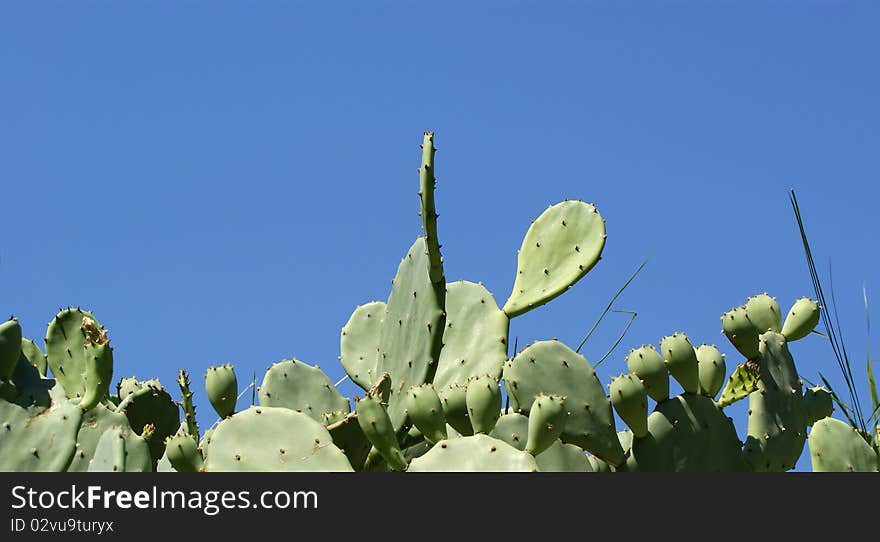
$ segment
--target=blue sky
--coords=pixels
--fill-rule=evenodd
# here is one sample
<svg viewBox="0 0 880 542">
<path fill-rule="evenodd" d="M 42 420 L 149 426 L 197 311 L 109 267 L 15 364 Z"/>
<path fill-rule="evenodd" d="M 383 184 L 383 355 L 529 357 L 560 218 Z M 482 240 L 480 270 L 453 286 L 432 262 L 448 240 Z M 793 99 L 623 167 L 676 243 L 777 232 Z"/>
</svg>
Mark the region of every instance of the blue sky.
<svg viewBox="0 0 880 542">
<path fill-rule="evenodd" d="M 396 265 L 420 230 L 417 193 L 420 133 L 436 131 L 439 227 L 448 278 L 482 281 L 503 305 L 513 283 L 517 250 L 529 223 L 549 204 L 571 197 L 594 202 L 607 221 L 608 239 L 602 262 L 567 294 L 513 322 L 510 334 L 521 344 L 554 336 L 575 346 L 611 296 L 646 256 L 651 262 L 615 305 L 639 313 L 620 349 L 599 367 L 605 382 L 623 370 L 626 350 L 682 329 L 696 342 L 717 342 L 732 366 L 738 358 L 720 332 L 719 315 L 751 294 L 768 290 L 786 310 L 797 296 L 813 294 L 786 191 L 796 189 L 823 276 L 831 258 L 842 326 L 860 384 L 864 382 L 865 327 L 862 286 L 880 303 L 875 206 L 880 194 L 876 156 L 880 135 L 880 38 L 875 30 L 880 10 L 867 2 L 678 2 L 609 4 L 584 2 L 397 3 L 165 3 L 6 3 L 0 16 L 2 190 L 4 231 L 0 262 L 3 307 L 21 320 L 26 335 L 39 340 L 59 306 L 83 305 L 108 326 L 116 351 L 116 376 L 159 377 L 172 391 L 177 367 L 187 367 L 193 375 L 201 425 L 215 419 L 203 392 L 203 373 L 210 364 L 235 363 L 242 386 L 272 363 L 288 356 L 321 365 L 334 380 L 344 375 L 337 359 L 339 331 L 356 304 L 387 297 Z M 815 335 L 792 345 L 801 374 L 814 380 L 818 370 L 843 387 L 829 346 Z M 592 360 L 600 358 L 625 323 L 624 315 L 608 318 L 582 351 Z M 798 468 L 810 468 L 806 452 Z"/>
</svg>

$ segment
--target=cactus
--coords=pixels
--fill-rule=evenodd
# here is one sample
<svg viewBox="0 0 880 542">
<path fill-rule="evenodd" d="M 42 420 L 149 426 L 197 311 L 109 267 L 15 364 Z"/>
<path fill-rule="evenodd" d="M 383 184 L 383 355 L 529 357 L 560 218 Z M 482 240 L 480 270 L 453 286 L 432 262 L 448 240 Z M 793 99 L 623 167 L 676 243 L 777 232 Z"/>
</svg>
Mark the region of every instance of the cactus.
<svg viewBox="0 0 880 542">
<path fill-rule="evenodd" d="M 420 386 L 414 386 L 408 391 L 407 412 L 408 417 L 429 442 L 436 443 L 449 437 L 446 427 L 446 421 L 441 401 L 432 384 L 427 384 Z"/>
<path fill-rule="evenodd" d="M 698 368 L 700 385 L 700 393 L 711 398 L 715 398 L 725 383 L 726 369 L 725 356 L 719 351 L 715 345 L 709 345 L 703 344 L 695 349 L 697 359 L 699 364 Z"/>
<path fill-rule="evenodd" d="M 55 402 L 48 408 L 35 412 L 10 402 L 0 400 L 0 471 L 65 471 L 73 458 L 76 445 L 77 434 L 82 420 L 83 412 L 75 402 L 64 400 Z"/>
<path fill-rule="evenodd" d="M 587 454 L 577 446 L 563 443 L 557 439 L 534 458 L 540 472 L 595 472 L 592 464 Z M 529 434 L 529 418 L 518 413 L 512 413 L 501 416 L 489 436 L 503 441 L 521 451 L 525 451 Z"/>
<path fill-rule="evenodd" d="M 349 411 L 349 401 L 339 393 L 325 373 L 317 366 L 313 366 L 295 359 L 290 359 L 273 364 L 266 373 L 258 392 L 260 406 L 282 407 L 304 413 L 315 420 L 321 422 L 324 415 L 340 410 Z"/>
<path fill-rule="evenodd" d="M 380 397 L 368 395 L 356 402 L 357 420 L 364 434 L 381 455 L 390 467 L 395 470 L 405 470 L 407 465 L 406 461 L 402 454 L 391 420 Z"/>
<path fill-rule="evenodd" d="M 483 433 L 488 434 L 493 428 L 499 417 L 502 404 L 502 397 L 500 388 L 495 378 L 487 375 L 471 379 L 468 383 L 466 389 L 466 402 L 470 423 L 474 433 Z"/>
<path fill-rule="evenodd" d="M 376 369 L 378 360 L 379 338 L 386 310 L 386 304 L 381 301 L 374 301 L 357 307 L 341 330 L 340 343 L 340 361 L 344 370 L 355 383 L 365 390 L 369 390 L 376 378 Z"/>
<path fill-rule="evenodd" d="M 151 472 L 153 468 L 153 462 L 147 440 L 135 434 L 126 426 L 114 426 L 104 432 L 98 442 L 94 454 L 94 458 L 89 462 L 88 471 L 93 472 Z M 144 432 L 150 439 L 154 436 L 148 426 Z"/>
<path fill-rule="evenodd" d="M 102 404 L 98 404 L 83 415 L 76 439 L 76 450 L 72 460 L 67 469 L 70 472 L 84 472 L 89 470 L 89 465 L 93 460 L 99 441 L 104 434 L 112 428 L 124 428 L 130 430 L 127 418 L 124 414 L 111 409 Z"/>
<path fill-rule="evenodd" d="M 21 356 L 30 364 L 34 366 L 42 377 L 47 377 L 48 363 L 46 357 L 40 349 L 38 345 L 29 339 L 22 339 L 22 345 Z"/>
<path fill-rule="evenodd" d="M 724 407 L 734 403 L 747 397 L 758 388 L 758 382 L 760 375 L 760 368 L 758 364 L 752 361 L 747 362 L 739 365 L 730 376 L 720 398 L 717 403 L 719 407 Z"/>
<path fill-rule="evenodd" d="M 440 441 L 425 454 L 411 461 L 408 472 L 429 472 L 434 471 L 459 472 L 537 472 L 538 467 L 532 455 L 517 449 L 502 441 L 483 434 Z"/>
<path fill-rule="evenodd" d="M 80 405 L 82 409 L 87 411 L 95 406 L 108 395 L 113 373 L 113 352 L 105 333 L 91 329 L 95 322 L 84 319 L 83 329 L 88 330 L 84 347 L 84 390 Z"/>
<path fill-rule="evenodd" d="M 349 462 L 355 470 L 361 470 L 371 449 L 372 445 L 360 427 L 355 413 L 348 413 L 343 415 L 343 410 L 327 415 L 324 420 L 324 424 L 331 436 L 335 445 L 342 450 Z"/>
<path fill-rule="evenodd" d="M 165 456 L 177 472 L 200 472 L 204 467 L 204 461 L 195 438 L 187 432 L 180 431 L 173 436 L 168 438 L 165 443 L 166 449 Z"/>
<path fill-rule="evenodd" d="M 796 341 L 810 334 L 819 322 L 820 314 L 819 306 L 817 302 L 805 297 L 796 300 L 786 317 L 782 327 L 781 333 L 789 341 Z"/>
<path fill-rule="evenodd" d="M 444 416 L 448 425 L 455 429 L 459 433 L 466 436 L 475 434 L 469 418 L 466 400 L 466 386 L 455 385 L 451 385 L 438 393 L 443 407 Z"/>
<path fill-rule="evenodd" d="M 746 312 L 749 316 L 749 320 L 757 330 L 759 334 L 768 331 L 781 332 L 782 325 L 780 309 L 775 299 L 771 297 L 766 292 L 764 293 L 749 297 L 745 306 Z"/>
<path fill-rule="evenodd" d="M 178 430 L 180 423 L 180 411 L 178 405 L 157 379 L 141 381 L 132 378 L 123 380 L 118 386 L 119 402 L 117 410 L 125 414 L 132 430 L 138 435 L 142 435 L 145 427 L 149 425 L 153 428 L 154 434 L 148 443 L 154 464 L 161 458 L 165 451 L 164 441 Z"/>
<path fill-rule="evenodd" d="M 238 396 L 238 385 L 233 366 L 228 364 L 217 366 L 208 367 L 205 378 L 205 387 L 210 403 L 220 418 L 225 418 L 234 414 Z M 263 395 L 261 394 L 261 403 L 265 406 L 279 406 L 274 404 L 266 404 L 262 402 Z M 270 371 L 265 375 L 269 378 Z M 267 386 L 265 379 L 263 386 Z M 284 395 L 279 391 L 278 395 Z M 276 381 L 270 381 L 271 384 Z"/>
<path fill-rule="evenodd" d="M 834 408 L 832 396 L 830 391 L 820 386 L 816 386 L 806 390 L 804 397 L 804 404 L 807 414 L 807 424 L 812 425 L 819 420 L 831 416 Z"/>
<path fill-rule="evenodd" d="M 624 454 L 616 435 L 611 404 L 593 368 L 587 360 L 558 340 L 538 341 L 525 348 L 505 365 L 503 376 L 508 396 L 514 409 L 527 413 L 536 397 L 541 394 L 565 397 L 564 403 L 568 416 L 561 438 L 564 442 L 574 444 L 616 466 L 624 462 Z"/>
<path fill-rule="evenodd" d="M 760 355 L 755 359 L 760 371 L 758 389 L 749 395 L 748 435 L 744 449 L 748 459 L 756 471 L 783 471 L 793 468 L 803 449 L 806 437 L 807 413 L 804 405 L 801 383 L 793 360 L 787 348 L 786 340 L 780 333 L 769 331 L 760 336 Z"/>
<path fill-rule="evenodd" d="M 22 331 L 18 321 L 14 318 L 0 324 L 0 381 L 7 381 L 11 380 L 16 366 L 22 354 Z"/>
<path fill-rule="evenodd" d="M 565 428 L 568 414 L 565 408 L 564 397 L 538 394 L 529 410 L 527 439 L 524 451 L 534 456 L 538 456 L 553 444 L 562 434 Z"/>
<path fill-rule="evenodd" d="M 751 360 L 758 356 L 759 352 L 759 333 L 757 329 L 751 322 L 745 306 L 739 306 L 725 313 L 721 317 L 723 332 L 734 346 L 747 360 Z"/>
<path fill-rule="evenodd" d="M 685 393 L 660 403 L 648 419 L 648 433 L 644 438 L 634 437 L 626 466 L 629 471 L 695 472 L 746 471 L 750 469 L 742 454 L 740 441 L 732 422 L 710 398 L 700 395 Z"/>
<path fill-rule="evenodd" d="M 660 352 L 663 357 L 669 372 L 679 383 L 687 393 L 698 393 L 700 385 L 699 376 L 699 366 L 695 351 L 688 338 L 684 333 L 673 333 L 672 335 L 662 338 L 660 344 Z"/>
<path fill-rule="evenodd" d="M 49 324 L 45 338 L 47 361 L 54 377 L 61 385 L 70 399 L 80 399 L 85 391 L 83 376 L 86 370 L 86 349 L 87 339 L 86 326 L 94 338 L 96 333 L 99 341 L 104 330 L 92 313 L 78 308 L 69 308 L 60 311 Z"/>
<path fill-rule="evenodd" d="M 507 344 L 509 320 L 506 314 L 499 309 L 492 294 L 481 284 L 464 281 L 457 281 L 447 285 L 446 301 L 446 326 L 443 336 L 443 346 L 433 383 L 437 390 L 441 390 L 453 385 L 465 386 L 471 378 L 484 375 L 489 375 L 497 380 L 500 378 L 504 363 L 507 359 Z"/>
<path fill-rule="evenodd" d="M 813 472 L 880 472 L 880 456 L 853 427 L 837 419 L 826 417 L 814 423 L 809 436 L 809 446 Z"/>
<path fill-rule="evenodd" d="M 626 359 L 629 372 L 634 374 L 641 379 L 648 395 L 657 402 L 662 402 L 669 398 L 669 374 L 662 356 L 656 350 L 653 345 L 644 345 L 630 351 Z"/>
<path fill-rule="evenodd" d="M 181 369 L 178 372 L 178 385 L 180 389 L 182 399 L 180 405 L 184 413 L 186 432 L 197 441 L 200 439 L 200 433 L 196 417 L 196 411 L 192 399 L 193 393 L 190 389 L 190 382 L 187 370 Z"/>
<path fill-rule="evenodd" d="M 534 221 L 527 231 L 518 254 L 517 271 L 512 292 L 501 310 L 512 318 L 544 304 L 562 294 L 591 270 L 599 260 L 606 241 L 605 222 L 594 206 L 585 202 L 569 200 L 550 206 Z"/>
<path fill-rule="evenodd" d="M 406 392 L 410 387 L 431 381 L 437 365 L 445 322 L 443 299 L 438 298 L 428 273 L 429 265 L 425 238 L 419 237 L 402 260 L 393 282 L 380 334 L 377 373 L 389 373 L 394 386 L 387 409 L 395 430 L 401 429 L 405 420 Z"/>
<path fill-rule="evenodd" d="M 648 412 L 647 393 L 643 384 L 637 376 L 630 374 L 626 374 L 613 379 L 610 386 L 610 399 L 613 407 L 620 417 L 630 428 L 636 437 L 644 437 L 648 431 L 647 422 Z"/>
<path fill-rule="evenodd" d="M 204 467 L 205 472 L 218 471 L 353 471 L 352 467 L 341 450 L 335 446 L 329 433 L 322 424 L 303 413 L 284 408 L 257 406 L 240 411 L 219 423 L 213 433 Z"/>
</svg>

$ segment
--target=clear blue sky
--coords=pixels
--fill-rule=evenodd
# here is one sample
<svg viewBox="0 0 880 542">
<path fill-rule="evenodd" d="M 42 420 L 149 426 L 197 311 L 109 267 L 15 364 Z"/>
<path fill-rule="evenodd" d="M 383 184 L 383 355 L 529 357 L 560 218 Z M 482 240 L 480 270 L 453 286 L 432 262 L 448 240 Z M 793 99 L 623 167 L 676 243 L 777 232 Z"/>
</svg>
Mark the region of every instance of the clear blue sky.
<svg viewBox="0 0 880 542">
<path fill-rule="evenodd" d="M 398 262 L 420 230 L 416 192 L 421 132 L 437 131 L 437 199 L 447 278 L 483 281 L 503 305 L 514 279 L 516 252 L 529 222 L 549 204 L 570 197 L 594 202 L 607 220 L 608 240 L 602 262 L 568 294 L 512 322 L 511 335 L 521 344 L 554 336 L 574 346 L 622 282 L 647 255 L 652 261 L 616 305 L 640 313 L 620 349 L 599 368 L 604 382 L 623 370 L 626 350 L 682 329 L 696 342 L 717 342 L 733 366 L 738 357 L 720 333 L 719 315 L 756 291 L 776 294 L 785 312 L 796 296 L 813 294 L 786 190 L 796 188 L 822 272 L 831 257 L 845 339 L 864 383 L 865 327 L 861 288 L 880 306 L 876 213 L 880 124 L 880 9 L 868 2 L 692 2 L 632 3 L 616 8 L 589 2 L 393 3 L 333 2 L 195 3 L 29 2 L 0 9 L 0 169 L 3 228 L 0 263 L 3 308 L 19 317 L 27 336 L 40 340 L 59 306 L 87 306 L 108 327 L 115 347 L 116 376 L 159 377 L 177 398 L 175 370 L 186 366 L 193 374 L 200 420 L 205 428 L 215 419 L 203 392 L 203 373 L 210 364 L 234 362 L 242 387 L 272 363 L 288 356 L 321 365 L 334 380 L 344 375 L 337 360 L 339 331 L 357 303 L 386 298 Z M 842 386 L 829 346 L 815 335 L 791 346 L 802 374 L 813 380 L 820 369 Z M 583 349 L 589 360 L 600 358 L 626 320 L 615 314 Z M 743 410 L 733 411 L 744 437 Z M 806 452 L 798 468 L 810 468 Z"/>
</svg>

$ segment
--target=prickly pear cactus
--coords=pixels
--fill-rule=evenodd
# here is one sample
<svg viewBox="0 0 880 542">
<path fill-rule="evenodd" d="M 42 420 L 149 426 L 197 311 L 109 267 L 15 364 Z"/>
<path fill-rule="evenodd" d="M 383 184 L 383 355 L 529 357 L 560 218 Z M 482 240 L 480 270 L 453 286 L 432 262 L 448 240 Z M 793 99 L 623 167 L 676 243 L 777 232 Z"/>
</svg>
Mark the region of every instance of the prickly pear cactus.
<svg viewBox="0 0 880 542">
<path fill-rule="evenodd" d="M 281 407 L 304 413 L 313 419 L 320 422 L 323 416 L 340 410 L 349 411 L 350 407 L 348 399 L 342 396 L 330 380 L 320 368 L 294 359 L 277 362 L 269 368 L 258 391 L 260 405 L 268 407 Z"/>
<path fill-rule="evenodd" d="M 78 399 L 82 397 L 85 391 L 83 377 L 86 371 L 87 360 L 86 345 L 88 343 L 86 329 L 88 328 L 90 334 L 97 333 L 99 337 L 107 332 L 95 318 L 92 313 L 78 308 L 69 308 L 59 312 L 49 324 L 46 335 L 46 352 L 48 363 L 54 377 L 61 385 L 70 399 Z"/>
<path fill-rule="evenodd" d="M 414 386 L 408 391 L 407 412 L 408 417 L 429 442 L 434 443 L 449 437 L 446 427 L 446 421 L 441 401 L 432 384 L 426 384 L 421 386 Z"/>
<path fill-rule="evenodd" d="M 637 437 L 644 437 L 648 431 L 647 421 L 648 413 L 647 392 L 641 381 L 636 375 L 626 374 L 613 379 L 610 388 L 610 397 L 612 405 L 620 417 L 630 428 Z"/>
<path fill-rule="evenodd" d="M 698 393 L 700 388 L 698 362 L 695 351 L 688 338 L 684 333 L 675 333 L 662 339 L 660 345 L 660 350 L 669 372 L 687 393 Z"/>
<path fill-rule="evenodd" d="M 568 200 L 549 207 L 530 226 L 524 238 L 518 254 L 517 272 L 512 292 L 502 309 L 510 319 L 546 303 L 565 292 L 592 269 L 599 260 L 605 244 L 606 237 L 604 220 L 593 205 L 580 201 Z"/>
<path fill-rule="evenodd" d="M 629 372 L 634 374 L 641 379 L 648 395 L 657 402 L 665 401 L 669 396 L 669 374 L 663 358 L 656 350 L 653 345 L 644 345 L 630 351 L 626 359 Z"/>
<path fill-rule="evenodd" d="M 379 339 L 387 305 L 381 301 L 374 301 L 357 307 L 341 331 L 340 342 L 340 361 L 344 370 L 355 383 L 365 390 L 369 390 L 377 377 L 376 370 L 378 361 Z"/>
<path fill-rule="evenodd" d="M 120 403 L 116 410 L 125 414 L 133 431 L 138 435 L 143 435 L 144 428 L 149 425 L 153 427 L 153 437 L 147 441 L 154 463 L 161 458 L 165 451 L 164 441 L 176 432 L 180 424 L 180 410 L 178 404 L 165 389 L 157 379 L 138 381 L 134 379 L 123 379 L 118 387 L 118 391 Z"/>
<path fill-rule="evenodd" d="M 111 428 L 128 427 L 128 421 L 125 415 L 109 408 L 102 404 L 98 405 L 84 413 L 76 439 L 76 450 L 73 458 L 67 470 L 71 472 L 84 472 L 89 470 L 89 465 L 94 457 L 100 438 Z"/>
<path fill-rule="evenodd" d="M 834 408 L 831 393 L 825 388 L 820 386 L 816 386 L 806 390 L 804 397 L 804 403 L 807 414 L 807 421 L 808 425 L 812 425 L 819 420 L 831 416 Z"/>
<path fill-rule="evenodd" d="M 565 408 L 564 398 L 559 396 L 538 394 L 529 410 L 527 439 L 524 451 L 534 456 L 538 456 L 550 447 L 562 434 L 566 425 L 568 414 Z"/>
<path fill-rule="evenodd" d="M 38 345 L 29 339 L 22 339 L 22 350 L 21 355 L 28 363 L 34 366 L 42 377 L 47 377 L 48 363 L 46 357 L 43 353 Z"/>
<path fill-rule="evenodd" d="M 93 458 L 90 462 L 87 470 L 91 472 L 153 472 L 153 462 L 148 445 L 145 439 L 133 433 L 127 425 L 112 427 L 104 432 L 97 444 Z M 150 428 L 144 432 L 151 438 Z"/>
<path fill-rule="evenodd" d="M 228 364 L 217 366 L 212 366 L 208 368 L 205 378 L 205 387 L 210 403 L 221 419 L 234 414 L 237 401 L 238 393 L 238 385 L 233 366 Z"/>
<path fill-rule="evenodd" d="M 527 414 L 536 397 L 541 394 L 565 397 L 564 404 L 568 417 L 561 438 L 564 442 L 574 444 L 612 464 L 619 465 L 624 462 L 624 453 L 617 438 L 611 404 L 594 370 L 587 360 L 558 340 L 536 342 L 524 349 L 505 365 L 503 377 L 512 408 Z"/>
<path fill-rule="evenodd" d="M 14 318 L 0 324 L 0 381 L 10 381 L 16 366 L 22 353 L 22 331 L 18 321 Z"/>
<path fill-rule="evenodd" d="M 342 451 L 333 444 L 332 438 L 323 425 L 305 414 L 285 408 L 258 406 L 241 411 L 219 423 L 213 434 L 204 467 L 204 471 L 353 471 Z"/>
<path fill-rule="evenodd" d="M 710 345 L 704 344 L 695 348 L 696 355 L 699 365 L 700 393 L 709 397 L 714 398 L 725 384 L 726 369 L 725 356 L 719 351 L 715 345 Z"/>
<path fill-rule="evenodd" d="M 648 418 L 648 433 L 644 438 L 633 437 L 631 450 L 626 466 L 631 471 L 690 472 L 721 472 L 750 470 L 741 450 L 741 443 L 732 422 L 711 399 L 702 395 L 686 393 L 658 404 L 655 410 Z"/>
<path fill-rule="evenodd" d="M 758 388 L 758 382 L 760 375 L 760 366 L 752 360 L 745 363 L 738 365 L 734 371 L 730 376 L 720 398 L 717 403 L 719 407 L 724 407 L 734 403 L 747 397 Z"/>
<path fill-rule="evenodd" d="M 445 440 L 439 442 L 423 455 L 412 460 L 407 472 L 429 472 L 434 471 L 457 472 L 537 472 L 538 467 L 533 456 L 517 449 L 502 441 L 483 434 Z"/>
<path fill-rule="evenodd" d="M 6 401 L 0 400 L 0 471 L 49 471 L 60 472 L 65 471 L 73 458 L 76 447 L 77 434 L 81 424 L 83 412 L 76 403 L 67 399 L 55 402 L 48 408 L 36 412 Z"/>
<path fill-rule="evenodd" d="M 769 331 L 760 336 L 760 354 L 755 360 L 759 367 L 758 389 L 749 395 L 748 434 L 744 449 L 747 458 L 755 471 L 784 471 L 793 468 L 801 454 L 806 440 L 807 414 L 803 399 L 802 385 L 785 339 L 780 333 Z"/>
<path fill-rule="evenodd" d="M 813 472 L 880 472 L 880 456 L 853 427 L 837 419 L 826 417 L 814 423 L 809 436 L 809 446 Z"/>
<path fill-rule="evenodd" d="M 540 472 L 595 472 L 588 455 L 580 448 L 571 444 L 565 444 L 556 439 L 553 443 L 534 458 Z M 518 413 L 510 413 L 500 417 L 490 436 L 505 442 L 518 450 L 525 451 L 529 435 L 529 418 Z"/>
<path fill-rule="evenodd" d="M 419 236 L 401 262 L 393 282 L 380 335 L 377 374 L 388 373 L 394 386 L 388 404 L 388 412 L 396 431 L 402 427 L 406 419 L 406 392 L 410 387 L 431 381 L 436 369 L 442 345 L 443 330 L 445 323 L 443 299 L 438 298 L 428 273 L 429 261 L 424 238 Z"/>
<path fill-rule="evenodd" d="M 507 342 L 509 323 L 507 315 L 498 308 L 494 298 L 483 285 L 465 281 L 457 281 L 447 285 L 446 302 L 446 326 L 443 336 L 443 346 L 438 367 L 432 383 L 439 391 L 453 385 L 465 386 L 471 378 L 488 374 L 498 380 L 507 357 Z"/>
<path fill-rule="evenodd" d="M 469 381 L 466 388 L 466 402 L 471 426 L 475 433 L 483 433 L 488 434 L 492 429 L 499 418 L 502 405 L 502 397 L 500 388 L 495 377 L 488 375 L 474 378 Z"/>
<path fill-rule="evenodd" d="M 781 333 L 789 341 L 793 341 L 798 340 L 809 335 L 818 324 L 820 316 L 819 303 L 806 297 L 796 300 L 786 317 Z"/>
</svg>

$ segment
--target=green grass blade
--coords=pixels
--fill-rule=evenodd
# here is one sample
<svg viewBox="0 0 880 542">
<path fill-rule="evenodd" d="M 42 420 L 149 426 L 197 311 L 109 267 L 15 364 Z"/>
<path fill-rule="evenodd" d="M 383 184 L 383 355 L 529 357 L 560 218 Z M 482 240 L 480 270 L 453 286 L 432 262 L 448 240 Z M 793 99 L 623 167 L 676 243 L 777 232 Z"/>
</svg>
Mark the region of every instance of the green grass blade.
<svg viewBox="0 0 880 542">
<path fill-rule="evenodd" d="M 594 368 L 598 367 L 617 347 L 625 336 L 628 330 L 637 316 L 637 313 L 633 311 L 619 310 L 615 310 L 612 312 L 619 313 L 630 314 L 631 317 L 620 334 L 617 339 L 604 355 L 595 363 Z"/>
<path fill-rule="evenodd" d="M 602 312 L 596 321 L 589 330 L 575 350 L 578 353 L 606 315 L 611 309 L 612 305 L 639 273 L 646 265 L 650 259 L 650 256 L 643 261 L 607 304 Z"/>
</svg>

